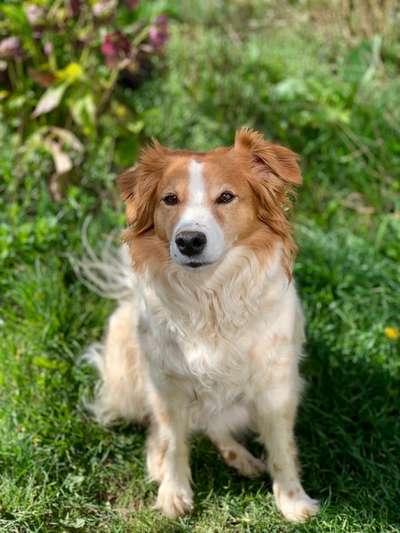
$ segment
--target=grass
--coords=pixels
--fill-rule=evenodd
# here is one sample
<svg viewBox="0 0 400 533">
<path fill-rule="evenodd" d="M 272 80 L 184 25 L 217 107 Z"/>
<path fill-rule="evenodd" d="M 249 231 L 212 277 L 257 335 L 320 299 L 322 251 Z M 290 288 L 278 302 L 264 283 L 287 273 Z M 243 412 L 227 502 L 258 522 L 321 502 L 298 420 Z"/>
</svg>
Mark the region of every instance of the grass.
<svg viewBox="0 0 400 533">
<path fill-rule="evenodd" d="M 307 316 L 308 355 L 302 370 L 309 384 L 300 412 L 297 429 L 305 486 L 310 494 L 322 500 L 322 513 L 308 524 L 292 526 L 281 519 L 273 504 L 269 479 L 243 480 L 226 466 L 206 438 L 193 438 L 192 465 L 195 488 L 195 512 L 173 523 L 151 510 L 157 488 L 145 480 L 143 445 L 145 436 L 142 429 L 126 425 L 107 430 L 95 424 L 84 410 L 81 399 L 91 393 L 96 376 L 78 357 L 88 343 L 101 337 L 105 320 L 114 305 L 87 291 L 75 277 L 67 257 L 81 252 L 80 233 L 84 218 L 92 216 L 91 237 L 95 243 L 123 223 L 122 207 L 116 197 L 106 143 L 84 164 L 81 187 L 71 186 L 61 204 L 50 201 L 44 177 L 49 173 L 49 162 L 41 153 L 21 165 L 15 141 L 5 125 L 0 123 L 0 308 L 0 529 L 6 533 L 91 531 L 112 532 L 334 532 L 359 533 L 400 531 L 398 496 L 400 489 L 400 342 L 386 337 L 385 327 L 400 327 L 400 205 L 399 172 L 400 146 L 395 116 L 400 108 L 395 50 L 390 34 L 384 36 L 379 64 L 367 82 L 364 74 L 371 65 L 371 40 L 361 36 L 353 42 L 324 41 L 317 31 L 311 40 L 294 4 L 288 13 L 277 13 L 266 37 L 263 22 L 272 20 L 264 2 L 233 3 L 233 8 L 207 2 L 202 9 L 177 7 L 180 20 L 174 26 L 163 79 L 149 81 L 137 94 L 136 106 L 144 115 L 146 133 L 172 145 L 205 148 L 232 141 L 233 129 L 242 122 L 259 128 L 302 153 L 306 180 L 296 205 L 296 229 L 300 250 L 295 272 Z M 279 17 L 290 17 L 292 31 L 289 40 L 279 26 Z M 260 28 L 246 33 L 242 20 Z"/>
</svg>

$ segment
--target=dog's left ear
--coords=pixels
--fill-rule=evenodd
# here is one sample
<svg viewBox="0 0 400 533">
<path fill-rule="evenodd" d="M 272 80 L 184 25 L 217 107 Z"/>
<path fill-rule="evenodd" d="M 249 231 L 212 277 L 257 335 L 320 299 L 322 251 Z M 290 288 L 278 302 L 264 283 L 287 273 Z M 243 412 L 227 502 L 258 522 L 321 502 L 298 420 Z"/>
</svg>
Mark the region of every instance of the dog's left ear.
<svg viewBox="0 0 400 533">
<path fill-rule="evenodd" d="M 236 132 L 234 148 L 242 153 L 246 152 L 250 155 L 252 165 L 258 174 L 267 179 L 272 175 L 279 178 L 282 182 L 288 186 L 299 185 L 302 183 L 301 171 L 298 163 L 299 158 L 297 154 L 285 147 L 273 144 L 265 140 L 260 132 L 247 128 L 241 128 Z"/>
<path fill-rule="evenodd" d="M 244 168 L 248 169 L 246 177 L 257 201 L 258 211 L 258 219 L 276 235 L 280 238 L 283 243 L 285 269 L 290 279 L 291 275 L 292 260 L 296 252 L 296 247 L 292 237 L 292 231 L 287 216 L 287 212 L 291 205 L 289 196 L 295 186 L 300 185 L 302 181 L 297 155 L 287 148 L 267 142 L 260 133 L 247 128 L 243 128 L 237 131 L 233 149 L 244 162 Z"/>
<path fill-rule="evenodd" d="M 155 140 L 151 145 L 144 148 L 141 152 L 138 163 L 121 174 L 117 179 L 122 199 L 127 203 L 126 211 L 127 221 L 131 225 L 135 235 L 139 235 L 149 230 L 154 225 L 153 216 L 155 204 L 155 195 L 158 184 L 167 163 L 167 156 L 168 150 Z"/>
</svg>

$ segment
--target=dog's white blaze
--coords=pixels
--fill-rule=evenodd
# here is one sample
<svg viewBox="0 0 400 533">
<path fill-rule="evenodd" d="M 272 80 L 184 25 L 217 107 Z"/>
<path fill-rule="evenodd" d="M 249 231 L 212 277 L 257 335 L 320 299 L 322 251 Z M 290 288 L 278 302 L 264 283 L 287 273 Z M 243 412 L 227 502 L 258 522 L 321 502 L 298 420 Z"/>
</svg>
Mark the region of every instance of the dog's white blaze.
<svg viewBox="0 0 400 533">
<path fill-rule="evenodd" d="M 173 257 L 181 263 L 186 262 L 188 258 L 184 259 L 175 245 L 175 237 L 178 232 L 186 230 L 191 231 L 200 231 L 204 232 L 207 238 L 207 244 L 205 250 L 197 259 L 201 262 L 214 262 L 221 256 L 224 251 L 225 245 L 223 232 L 212 212 L 208 203 L 207 193 L 203 173 L 203 163 L 200 163 L 195 160 L 190 160 L 189 165 L 188 201 L 180 219 L 176 225 L 171 244 L 171 249 Z"/>
<path fill-rule="evenodd" d="M 203 205 L 205 198 L 205 187 L 203 175 L 203 164 L 191 159 L 189 167 L 189 206 L 199 205 Z"/>
<path fill-rule="evenodd" d="M 177 225 L 177 230 L 188 229 L 196 229 L 196 227 L 203 226 L 204 222 L 212 216 L 206 202 L 206 193 L 203 172 L 203 164 L 191 159 L 189 166 L 188 200 L 186 207 Z"/>
</svg>

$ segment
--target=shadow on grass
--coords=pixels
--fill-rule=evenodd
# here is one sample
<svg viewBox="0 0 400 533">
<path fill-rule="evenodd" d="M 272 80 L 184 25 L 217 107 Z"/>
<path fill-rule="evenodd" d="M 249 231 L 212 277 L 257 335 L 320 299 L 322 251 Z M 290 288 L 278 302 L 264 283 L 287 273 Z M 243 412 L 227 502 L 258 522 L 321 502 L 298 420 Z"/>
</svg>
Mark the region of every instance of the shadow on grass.
<svg viewBox="0 0 400 533">
<path fill-rule="evenodd" d="M 305 483 L 312 493 L 327 499 L 338 512 L 353 510 L 357 512 L 359 519 L 369 523 L 376 520 L 382 525 L 395 525 L 400 523 L 399 509 L 395 502 L 399 494 L 400 480 L 399 446 L 400 442 L 400 425 L 399 421 L 400 403 L 398 394 L 400 382 L 382 367 L 361 361 L 354 362 L 336 354 L 332 359 L 336 363 L 331 365 L 329 348 L 317 339 L 311 338 L 308 347 L 309 359 L 304 363 L 303 373 L 307 378 L 309 385 L 300 415 L 297 431 L 304 470 Z"/>
</svg>

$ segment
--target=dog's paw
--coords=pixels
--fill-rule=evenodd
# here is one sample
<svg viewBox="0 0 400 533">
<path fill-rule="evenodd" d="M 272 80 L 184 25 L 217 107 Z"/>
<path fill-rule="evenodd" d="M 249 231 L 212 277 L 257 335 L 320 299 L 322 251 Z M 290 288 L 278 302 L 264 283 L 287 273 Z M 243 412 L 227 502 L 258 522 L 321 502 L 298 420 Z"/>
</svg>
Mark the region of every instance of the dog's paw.
<svg viewBox="0 0 400 533">
<path fill-rule="evenodd" d="M 301 489 L 293 490 L 284 490 L 276 485 L 274 485 L 274 494 L 276 503 L 278 508 L 287 520 L 293 522 L 303 522 L 318 513 L 320 508 L 318 501 L 311 498 Z"/>
<path fill-rule="evenodd" d="M 192 491 L 190 485 L 179 485 L 173 484 L 163 481 L 159 488 L 156 506 L 163 514 L 169 518 L 176 518 L 191 511 L 193 507 L 193 500 Z"/>
<path fill-rule="evenodd" d="M 243 476 L 251 478 L 259 477 L 267 472 L 267 465 L 261 460 L 255 457 L 244 448 L 238 448 L 235 450 L 224 450 L 223 456 L 227 464 L 237 470 Z"/>
<path fill-rule="evenodd" d="M 251 455 L 249 458 L 243 458 L 243 460 L 240 460 L 236 468 L 241 475 L 251 478 L 255 478 L 261 476 L 267 472 L 267 467 L 265 463 L 261 460 Z"/>
</svg>

